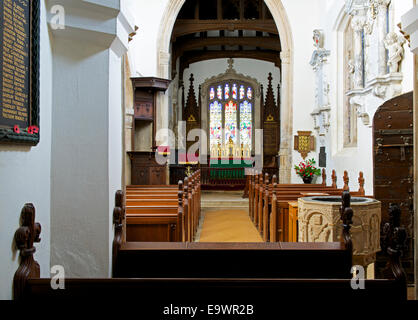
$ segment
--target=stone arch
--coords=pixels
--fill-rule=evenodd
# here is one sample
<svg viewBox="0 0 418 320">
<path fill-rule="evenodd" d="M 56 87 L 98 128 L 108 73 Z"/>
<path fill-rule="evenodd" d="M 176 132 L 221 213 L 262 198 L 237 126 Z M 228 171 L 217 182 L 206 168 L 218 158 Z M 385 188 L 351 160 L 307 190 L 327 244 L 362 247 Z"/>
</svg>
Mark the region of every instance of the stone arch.
<svg viewBox="0 0 418 320">
<path fill-rule="evenodd" d="M 280 183 L 290 183 L 292 163 L 292 153 L 293 119 L 293 51 L 293 39 L 289 21 L 281 0 L 264 0 L 272 15 L 278 29 L 282 47 L 281 58 L 282 62 L 281 75 L 281 136 L 280 159 Z M 170 41 L 175 22 L 180 11 L 186 0 L 170 0 L 167 4 L 160 26 L 157 43 L 157 76 L 164 78 L 170 78 Z M 162 112 L 168 109 L 168 93 L 160 95 L 157 105 L 158 114 L 166 116 L 157 123 L 157 129 L 168 128 L 168 112 Z"/>
</svg>

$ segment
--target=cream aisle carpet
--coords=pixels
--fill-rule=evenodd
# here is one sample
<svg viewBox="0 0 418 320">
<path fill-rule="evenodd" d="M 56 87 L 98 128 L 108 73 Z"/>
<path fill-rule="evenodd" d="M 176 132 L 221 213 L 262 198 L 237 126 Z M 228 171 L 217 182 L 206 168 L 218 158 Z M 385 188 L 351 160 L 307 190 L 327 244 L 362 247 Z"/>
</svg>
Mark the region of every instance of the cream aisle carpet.
<svg viewBox="0 0 418 320">
<path fill-rule="evenodd" d="M 199 242 L 262 242 L 262 239 L 246 211 L 237 209 L 221 209 L 219 210 L 208 210 L 205 214 Z"/>
</svg>

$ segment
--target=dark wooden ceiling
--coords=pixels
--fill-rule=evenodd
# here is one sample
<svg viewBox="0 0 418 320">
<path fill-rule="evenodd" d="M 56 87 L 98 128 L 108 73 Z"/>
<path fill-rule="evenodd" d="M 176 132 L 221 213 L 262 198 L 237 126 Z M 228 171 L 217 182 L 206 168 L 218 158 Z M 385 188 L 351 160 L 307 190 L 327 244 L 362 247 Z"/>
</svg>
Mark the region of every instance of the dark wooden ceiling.
<svg viewBox="0 0 418 320">
<path fill-rule="evenodd" d="M 247 58 L 273 62 L 276 66 L 280 66 L 280 56 L 281 46 L 277 28 L 271 14 L 263 0 L 187 0 L 178 16 L 172 34 L 172 63 L 173 79 L 178 71 L 182 81 L 184 69 L 189 67 L 190 63 L 219 58 Z M 180 67 L 177 71 L 177 61 L 180 57 Z"/>
</svg>

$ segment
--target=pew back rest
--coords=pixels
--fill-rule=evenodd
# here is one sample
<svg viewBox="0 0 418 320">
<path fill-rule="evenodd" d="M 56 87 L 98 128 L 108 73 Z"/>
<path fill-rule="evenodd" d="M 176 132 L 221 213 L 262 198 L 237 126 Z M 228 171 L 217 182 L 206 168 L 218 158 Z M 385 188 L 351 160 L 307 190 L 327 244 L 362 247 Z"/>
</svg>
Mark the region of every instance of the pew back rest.
<svg viewBox="0 0 418 320">
<path fill-rule="evenodd" d="M 51 285 L 51 279 L 28 279 L 24 299 L 33 301 L 80 300 L 90 301 L 92 297 L 98 301 L 119 301 L 125 303 L 131 301 L 144 306 L 151 304 L 152 308 L 165 303 L 179 303 L 200 304 L 204 298 L 213 301 L 229 301 L 234 297 L 239 297 L 241 301 L 246 299 L 250 303 L 261 301 L 267 305 L 271 304 L 276 305 L 278 301 L 283 307 L 283 302 L 290 302 L 300 299 L 304 301 L 329 301 L 350 303 L 370 301 L 389 302 L 406 301 L 405 288 L 401 286 L 395 280 L 365 280 L 365 290 L 352 290 L 350 279 L 270 279 L 266 278 L 260 279 L 241 279 L 237 278 L 225 279 L 206 278 L 172 279 L 153 278 L 149 279 L 125 279 L 116 278 L 112 279 L 65 279 L 65 290 L 52 290 Z M 176 293 L 189 293 L 186 301 L 184 295 Z"/>
<path fill-rule="evenodd" d="M 250 278 L 336 278 L 345 279 L 350 278 L 351 264 L 351 253 L 340 243 L 203 243 L 140 243 L 128 242 L 123 244 L 119 253 L 115 273 L 115 277 L 128 278 L 146 278 L 153 277 L 176 278 L 215 278 L 219 277 Z"/>
</svg>

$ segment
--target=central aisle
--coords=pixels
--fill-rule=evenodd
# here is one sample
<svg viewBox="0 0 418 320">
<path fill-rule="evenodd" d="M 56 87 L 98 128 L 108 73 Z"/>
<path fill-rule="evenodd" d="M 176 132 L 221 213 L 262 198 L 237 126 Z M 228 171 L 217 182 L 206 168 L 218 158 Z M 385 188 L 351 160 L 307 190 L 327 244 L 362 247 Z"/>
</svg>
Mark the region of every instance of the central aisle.
<svg viewBox="0 0 418 320">
<path fill-rule="evenodd" d="M 208 210 L 205 214 L 199 242 L 262 242 L 262 239 L 250 218 L 246 210 L 236 209 L 220 209 L 218 210 Z"/>
</svg>

